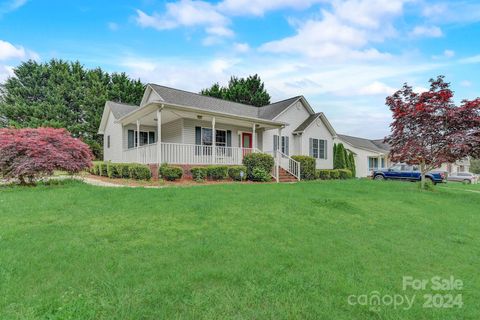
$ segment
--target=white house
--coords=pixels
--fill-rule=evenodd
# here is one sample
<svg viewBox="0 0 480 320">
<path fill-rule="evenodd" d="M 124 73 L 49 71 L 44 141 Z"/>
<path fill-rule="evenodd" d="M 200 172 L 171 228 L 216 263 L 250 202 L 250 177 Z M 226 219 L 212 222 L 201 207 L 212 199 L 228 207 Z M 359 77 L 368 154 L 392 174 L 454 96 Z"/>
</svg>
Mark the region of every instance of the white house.
<svg viewBox="0 0 480 320">
<path fill-rule="evenodd" d="M 345 135 L 338 134 L 335 143 L 343 143 L 346 149 L 347 149 L 354 153 L 354 156 L 356 168 L 356 177 L 366 177 L 371 176 L 373 170 L 376 170 L 390 167 L 389 155 L 390 147 L 383 139 L 376 139 L 372 140 Z M 444 171 L 449 173 L 462 172 L 468 172 L 470 167 L 470 160 L 468 158 L 452 163 L 444 164 L 436 170 Z"/>
<path fill-rule="evenodd" d="M 142 163 L 151 165 L 165 163 L 188 166 L 195 165 L 225 164 L 230 165 L 241 164 L 244 155 L 253 152 L 264 152 L 274 156 L 276 171 L 271 173 L 278 180 L 279 170 L 283 169 L 299 179 L 301 169 L 298 162 L 292 159 L 291 155 L 310 155 L 315 157 L 317 168 L 331 169 L 333 165 L 333 142 L 336 137 L 336 133 L 323 113 L 316 113 L 302 95 L 260 107 L 237 103 L 154 84 L 147 84 L 140 106 L 130 105 L 106 101 L 98 134 L 104 134 L 104 160 L 113 162 Z"/>
</svg>

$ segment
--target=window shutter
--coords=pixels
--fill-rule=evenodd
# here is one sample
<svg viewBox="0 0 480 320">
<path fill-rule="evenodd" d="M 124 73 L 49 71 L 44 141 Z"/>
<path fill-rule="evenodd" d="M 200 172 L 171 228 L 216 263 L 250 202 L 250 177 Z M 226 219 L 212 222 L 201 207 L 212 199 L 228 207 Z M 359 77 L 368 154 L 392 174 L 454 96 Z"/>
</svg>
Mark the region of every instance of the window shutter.
<svg viewBox="0 0 480 320">
<path fill-rule="evenodd" d="M 155 142 L 155 137 L 156 133 L 151 131 L 147 134 L 149 134 L 148 139 L 148 143 L 151 144 L 155 143 L 156 141 Z"/>
<path fill-rule="evenodd" d="M 277 151 L 278 149 L 278 135 L 274 135 L 273 138 L 273 151 Z"/>
<path fill-rule="evenodd" d="M 227 147 L 231 147 L 232 145 L 232 134 L 231 130 L 227 130 L 226 133 L 226 145 Z"/>
<path fill-rule="evenodd" d="M 324 151 L 325 149 L 324 154 L 324 159 L 327 159 L 328 151 L 327 144 L 327 140 L 324 140 Z"/>
<path fill-rule="evenodd" d="M 195 144 L 197 145 L 201 145 L 201 127 L 195 127 Z"/>
<path fill-rule="evenodd" d="M 309 138 L 309 156 L 313 157 L 313 138 Z"/>
<path fill-rule="evenodd" d="M 127 146 L 129 149 L 134 147 L 134 130 L 128 130 L 127 135 L 128 141 Z"/>
<path fill-rule="evenodd" d="M 285 150 L 286 151 L 285 153 L 288 157 L 289 153 L 289 138 L 287 135 L 285 138 L 286 145 Z"/>
</svg>

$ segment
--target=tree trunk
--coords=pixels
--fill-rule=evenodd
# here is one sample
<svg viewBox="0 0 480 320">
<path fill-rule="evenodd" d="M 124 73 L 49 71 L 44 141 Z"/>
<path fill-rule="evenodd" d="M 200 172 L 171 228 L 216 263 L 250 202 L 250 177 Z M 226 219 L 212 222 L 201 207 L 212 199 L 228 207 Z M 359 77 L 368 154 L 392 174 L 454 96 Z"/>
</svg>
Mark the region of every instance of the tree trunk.
<svg viewBox="0 0 480 320">
<path fill-rule="evenodd" d="M 424 190 L 425 188 L 425 179 L 426 171 L 425 173 L 426 169 L 425 171 L 426 166 L 425 165 L 425 161 L 422 161 L 421 165 L 420 163 L 421 179 L 421 189 Z"/>
</svg>

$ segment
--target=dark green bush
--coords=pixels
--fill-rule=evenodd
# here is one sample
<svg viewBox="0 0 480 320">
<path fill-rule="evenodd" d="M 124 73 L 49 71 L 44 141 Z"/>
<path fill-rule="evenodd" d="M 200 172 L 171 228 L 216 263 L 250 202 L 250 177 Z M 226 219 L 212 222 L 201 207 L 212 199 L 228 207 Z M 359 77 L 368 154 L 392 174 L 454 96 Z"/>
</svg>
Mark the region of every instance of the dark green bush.
<svg viewBox="0 0 480 320">
<path fill-rule="evenodd" d="M 300 162 L 300 166 L 301 178 L 303 180 L 311 180 L 315 179 L 315 176 L 316 162 L 315 158 L 308 156 L 292 156 L 291 158 L 299 162 Z"/>
<path fill-rule="evenodd" d="M 253 180 L 253 172 L 254 168 L 259 168 L 264 170 L 267 174 L 270 173 L 274 166 L 274 158 L 270 155 L 263 153 L 252 153 L 244 156 L 243 160 L 243 164 L 247 170 L 247 177 L 249 180 Z"/>
<path fill-rule="evenodd" d="M 265 171 L 263 168 L 259 167 L 254 167 L 256 168 L 253 168 L 252 176 L 252 180 L 254 181 L 263 182 L 271 181 L 271 177 L 269 172 Z"/>
<path fill-rule="evenodd" d="M 190 171 L 192 175 L 193 180 L 200 182 L 205 180 L 207 176 L 207 168 L 205 167 L 192 167 Z"/>
<path fill-rule="evenodd" d="M 109 163 L 111 162 L 107 163 L 107 174 L 109 178 L 129 178 L 129 172 L 128 167 L 129 169 L 130 164 L 122 163 Z"/>
<path fill-rule="evenodd" d="M 351 179 L 352 177 L 352 171 L 348 169 L 338 169 L 339 174 L 339 178 L 342 179 Z"/>
<path fill-rule="evenodd" d="M 162 164 L 159 169 L 159 176 L 160 176 L 164 179 L 170 181 L 174 181 L 181 178 L 183 175 L 183 169 L 179 167 L 171 166 L 164 164 Z"/>
<path fill-rule="evenodd" d="M 213 180 L 222 180 L 228 177 L 228 167 L 226 166 L 211 166 L 207 167 L 207 177 Z"/>
<path fill-rule="evenodd" d="M 241 181 L 242 179 L 241 174 L 239 173 L 243 172 L 244 176 L 243 175 L 243 180 L 246 180 L 247 170 L 245 166 L 233 166 L 228 168 L 228 176 L 233 180 L 237 181 Z"/>
<path fill-rule="evenodd" d="M 318 170 L 316 170 L 316 177 L 317 179 L 326 180 L 330 179 L 330 171 L 332 170 L 320 169 Z"/>
<path fill-rule="evenodd" d="M 129 164 L 128 166 L 129 178 L 133 179 L 142 180 L 149 180 L 151 177 L 151 173 L 150 169 L 147 165 L 137 164 Z"/>
<path fill-rule="evenodd" d="M 99 176 L 103 176 L 107 177 L 108 176 L 107 167 L 107 163 L 103 162 L 98 162 L 98 174 Z"/>
<path fill-rule="evenodd" d="M 330 179 L 338 179 L 340 178 L 340 174 L 338 169 L 332 169 L 334 170 L 330 170 Z"/>
</svg>

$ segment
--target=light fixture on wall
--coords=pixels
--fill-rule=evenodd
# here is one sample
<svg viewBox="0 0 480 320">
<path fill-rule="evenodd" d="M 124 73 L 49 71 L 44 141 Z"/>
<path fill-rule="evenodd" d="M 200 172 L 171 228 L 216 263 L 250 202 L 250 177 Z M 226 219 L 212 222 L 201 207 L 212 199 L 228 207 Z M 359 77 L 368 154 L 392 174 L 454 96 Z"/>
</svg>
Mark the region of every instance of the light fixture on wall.
<svg viewBox="0 0 480 320">
<path fill-rule="evenodd" d="M 197 115 L 197 119 L 199 120 L 202 120 L 203 118 L 203 116 L 201 115 Z"/>
</svg>

